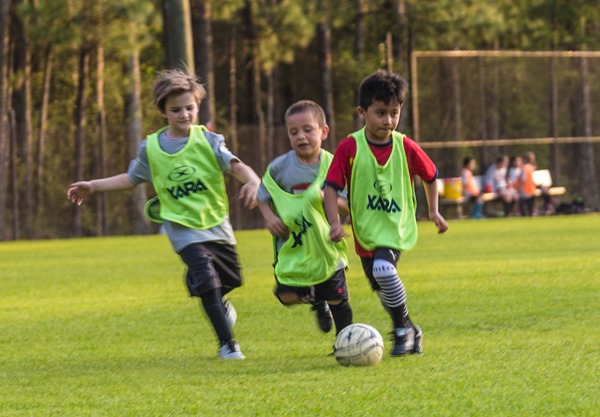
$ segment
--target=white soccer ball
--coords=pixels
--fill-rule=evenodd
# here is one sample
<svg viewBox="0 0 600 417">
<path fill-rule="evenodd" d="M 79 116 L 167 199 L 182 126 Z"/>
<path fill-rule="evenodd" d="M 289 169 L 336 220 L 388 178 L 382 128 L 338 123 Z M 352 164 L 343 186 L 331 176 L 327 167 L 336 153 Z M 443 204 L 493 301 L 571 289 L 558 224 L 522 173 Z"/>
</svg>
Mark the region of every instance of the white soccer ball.
<svg viewBox="0 0 600 417">
<path fill-rule="evenodd" d="M 356 323 L 343 328 L 337 336 L 334 346 L 334 355 L 340 365 L 345 366 L 365 366 L 374 365 L 380 362 L 382 358 L 384 350 L 384 344 L 381 334 L 371 325 L 360 323 Z"/>
</svg>

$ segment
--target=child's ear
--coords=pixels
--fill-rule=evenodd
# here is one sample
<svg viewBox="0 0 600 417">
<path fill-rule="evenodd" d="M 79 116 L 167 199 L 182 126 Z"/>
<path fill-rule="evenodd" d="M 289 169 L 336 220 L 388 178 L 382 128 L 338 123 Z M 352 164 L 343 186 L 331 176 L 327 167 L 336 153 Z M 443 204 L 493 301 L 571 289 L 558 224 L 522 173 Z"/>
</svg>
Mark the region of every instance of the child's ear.
<svg viewBox="0 0 600 417">
<path fill-rule="evenodd" d="M 330 128 L 328 128 L 330 127 L 326 124 L 321 127 L 322 133 L 322 138 L 321 136 L 322 141 L 323 141 L 327 140 Z"/>
<path fill-rule="evenodd" d="M 361 118 L 364 117 L 364 113 L 366 112 L 366 109 L 365 109 L 360 106 L 358 106 L 356 111 L 357 111 L 358 114 Z"/>
</svg>

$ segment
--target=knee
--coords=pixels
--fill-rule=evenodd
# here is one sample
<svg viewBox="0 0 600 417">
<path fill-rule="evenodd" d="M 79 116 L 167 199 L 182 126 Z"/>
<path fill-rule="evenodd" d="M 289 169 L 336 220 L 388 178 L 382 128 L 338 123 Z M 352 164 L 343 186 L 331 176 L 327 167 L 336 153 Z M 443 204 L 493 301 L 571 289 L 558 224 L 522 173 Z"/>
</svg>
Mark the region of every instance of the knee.
<svg viewBox="0 0 600 417">
<path fill-rule="evenodd" d="M 304 303 L 304 300 L 296 294 L 291 292 L 283 292 L 281 293 L 277 293 L 275 294 L 276 296 L 283 305 L 292 305 L 297 304 Z"/>
<path fill-rule="evenodd" d="M 372 272 L 375 279 L 397 275 L 397 271 L 395 265 L 387 260 L 381 259 L 375 259 L 373 266 Z"/>
</svg>

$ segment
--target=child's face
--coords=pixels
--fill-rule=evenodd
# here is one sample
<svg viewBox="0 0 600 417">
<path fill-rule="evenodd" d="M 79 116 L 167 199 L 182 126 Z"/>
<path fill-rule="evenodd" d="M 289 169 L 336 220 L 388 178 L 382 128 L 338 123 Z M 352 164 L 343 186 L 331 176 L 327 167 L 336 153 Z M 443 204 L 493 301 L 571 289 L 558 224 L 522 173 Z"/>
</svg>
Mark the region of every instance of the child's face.
<svg viewBox="0 0 600 417">
<path fill-rule="evenodd" d="M 358 110 L 360 117 L 364 120 L 367 139 L 373 142 L 385 143 L 390 140 L 390 136 L 399 123 L 401 109 L 401 105 L 398 101 L 391 102 L 387 104 L 381 101 L 376 100 L 366 109 L 359 107 Z"/>
<path fill-rule="evenodd" d="M 198 106 L 192 93 L 187 92 L 177 95 L 168 96 L 165 102 L 165 110 L 160 114 L 166 119 L 169 126 L 167 133 L 169 137 L 174 138 L 189 137 L 189 131 L 192 124 L 194 124 L 198 114 Z"/>
<path fill-rule="evenodd" d="M 320 155 L 321 146 L 323 141 L 326 140 L 329 130 L 327 125 L 320 126 L 315 116 L 309 110 L 304 112 L 296 113 L 288 116 L 286 122 L 287 131 L 290 142 L 293 149 L 301 160 L 308 162 L 314 162 L 312 160 Z"/>
</svg>

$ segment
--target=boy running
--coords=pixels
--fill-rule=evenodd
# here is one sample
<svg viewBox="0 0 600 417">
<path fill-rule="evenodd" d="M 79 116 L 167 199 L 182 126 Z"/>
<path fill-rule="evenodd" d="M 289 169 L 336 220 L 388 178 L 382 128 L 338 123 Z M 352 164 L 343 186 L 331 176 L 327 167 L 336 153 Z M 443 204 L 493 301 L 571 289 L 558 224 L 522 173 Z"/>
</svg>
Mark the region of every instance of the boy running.
<svg viewBox="0 0 600 417">
<path fill-rule="evenodd" d="M 311 303 L 316 312 L 319 325 L 323 332 L 331 331 L 333 318 L 337 333 L 352 322 L 352 312 L 348 299 L 345 272 L 347 264 L 345 241 L 334 243 L 329 239 L 329 228 L 323 208 L 321 189 L 333 155 L 320 147 L 326 138 L 329 131 L 322 108 L 313 101 L 304 100 L 295 103 L 286 110 L 285 121 L 292 150 L 276 158 L 267 169 L 258 192 L 259 206 L 267 227 L 275 239 L 275 273 L 276 283 L 275 294 L 283 305 Z M 335 195 L 336 217 L 338 204 L 347 211 L 347 201 Z"/>
<path fill-rule="evenodd" d="M 417 239 L 416 206 L 413 178 L 416 174 L 424 180 L 430 219 L 436 224 L 439 233 L 444 233 L 449 227 L 438 210 L 437 168 L 426 154 L 414 141 L 395 131 L 399 121 L 402 105 L 409 85 L 396 73 L 380 70 L 365 78 L 360 84 L 358 113 L 364 122 L 364 127 L 341 141 L 336 151 L 326 178 L 324 197 L 325 210 L 331 227 L 330 238 L 336 243 L 344 237 L 344 231 L 337 215 L 337 192 L 347 187 L 356 252 L 360 258 L 365 273 L 393 322 L 394 346 L 390 355 L 397 356 L 422 352 L 423 331 L 409 318 L 405 289 L 396 269 L 401 252 L 411 250 Z"/>
<path fill-rule="evenodd" d="M 160 73 L 154 84 L 154 103 L 168 124 L 139 143 L 137 158 L 131 162 L 127 172 L 111 177 L 73 183 L 68 187 L 67 198 L 77 204 L 97 192 L 129 189 L 144 182 L 151 182 L 157 194 L 152 206 L 147 206 L 147 213 L 153 220 L 162 222 L 173 247 L 187 266 L 186 285 L 191 296 L 199 298 L 219 340 L 218 356 L 223 359 L 245 359 L 234 337 L 232 327 L 237 316 L 229 301 L 221 298 L 243 283 L 237 254 L 234 246 L 236 242 L 228 215 L 229 206 L 224 181 L 224 172 L 234 175 L 243 184 L 238 195 L 247 207 L 256 207 L 256 194 L 260 181 L 255 172 L 227 149 L 222 135 L 210 132 L 203 126 L 195 124 L 201 100 L 207 95 L 205 89 L 194 77 L 179 70 L 168 70 Z"/>
</svg>

